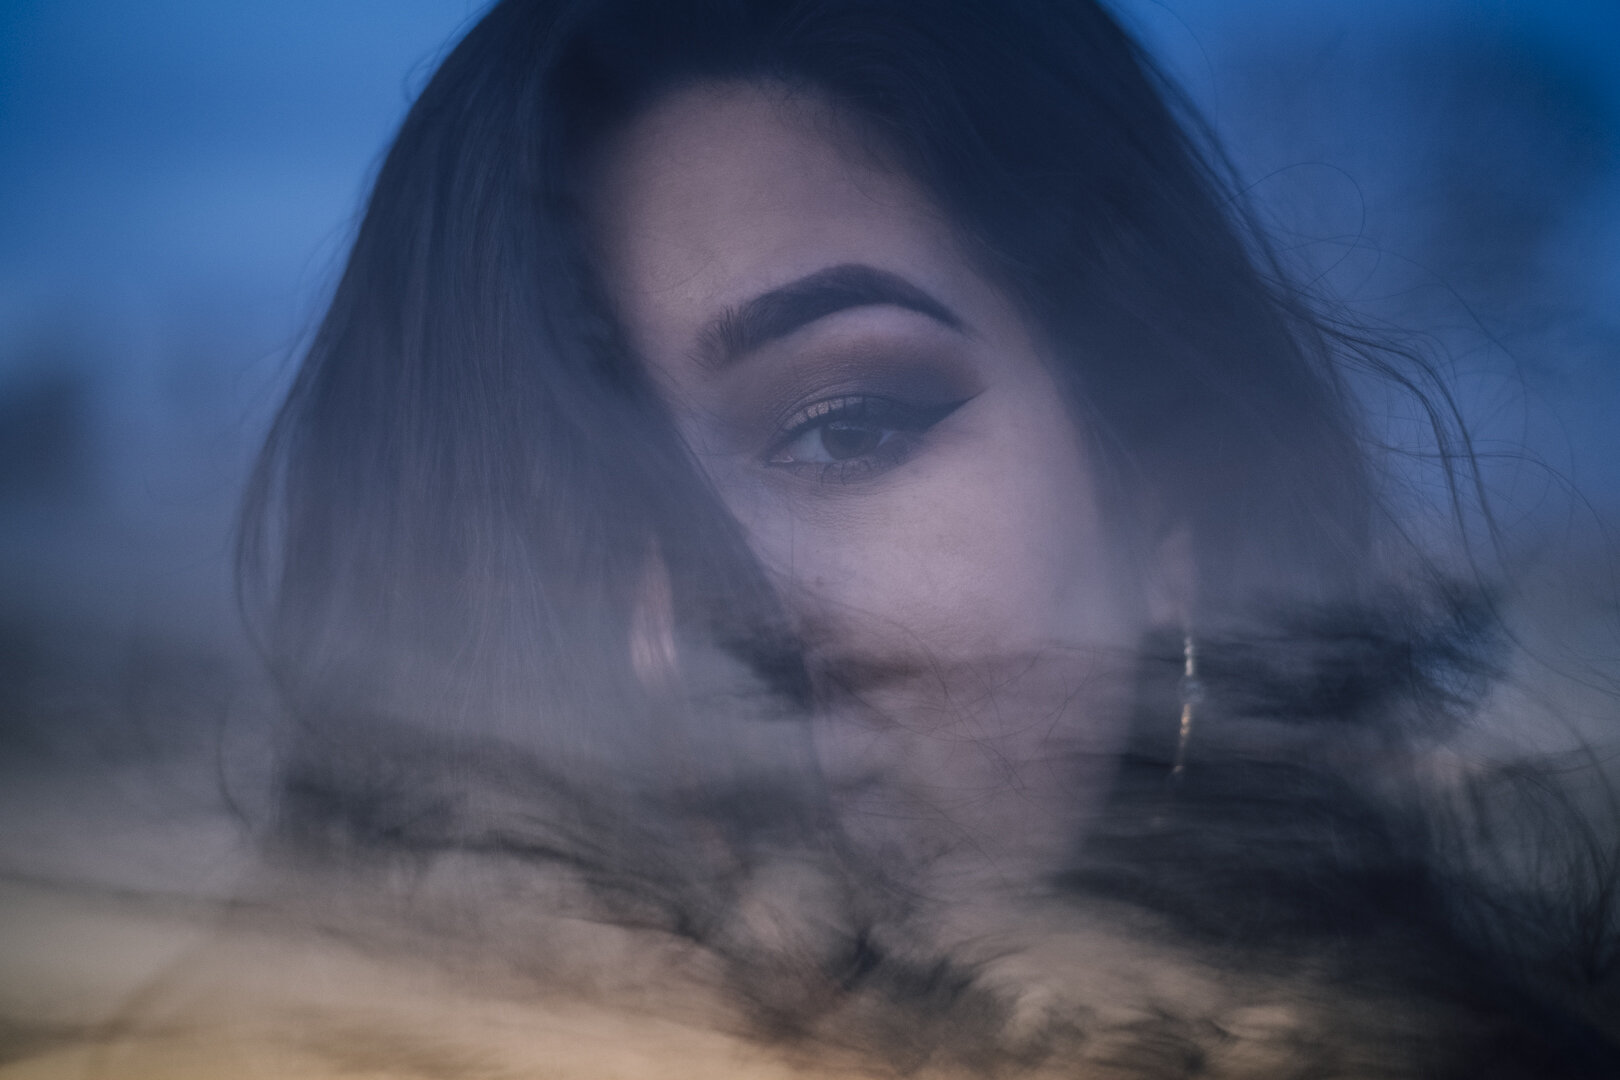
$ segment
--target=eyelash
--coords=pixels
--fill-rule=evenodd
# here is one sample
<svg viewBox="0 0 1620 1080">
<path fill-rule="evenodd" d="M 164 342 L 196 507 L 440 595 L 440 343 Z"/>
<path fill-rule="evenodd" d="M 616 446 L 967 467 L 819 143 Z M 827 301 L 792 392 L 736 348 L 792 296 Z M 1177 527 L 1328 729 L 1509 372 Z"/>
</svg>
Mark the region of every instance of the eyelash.
<svg viewBox="0 0 1620 1080">
<path fill-rule="evenodd" d="M 815 402 L 799 412 L 787 425 L 783 435 L 774 443 L 766 462 L 767 466 L 798 471 L 817 470 L 816 480 L 826 483 L 850 483 L 873 476 L 903 463 L 914 452 L 921 436 L 964 403 L 966 399 L 929 407 L 919 407 L 876 395 L 848 395 Z M 867 452 L 840 459 L 809 461 L 788 456 L 794 444 L 820 431 L 823 451 L 833 453 L 823 440 L 837 424 L 857 432 L 881 432 L 878 443 Z"/>
</svg>

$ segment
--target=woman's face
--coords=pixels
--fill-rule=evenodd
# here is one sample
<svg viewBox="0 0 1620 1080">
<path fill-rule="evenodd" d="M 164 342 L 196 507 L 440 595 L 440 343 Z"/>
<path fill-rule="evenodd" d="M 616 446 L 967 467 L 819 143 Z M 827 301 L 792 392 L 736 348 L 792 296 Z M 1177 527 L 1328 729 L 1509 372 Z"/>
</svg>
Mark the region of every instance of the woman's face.
<svg viewBox="0 0 1620 1080">
<path fill-rule="evenodd" d="M 1041 759 L 1054 729 L 1101 749 L 1115 741 L 1114 722 L 1066 715 L 1090 664 L 1133 643 L 1144 622 L 1135 579 L 1122 572 L 1104 529 L 1084 441 L 1051 373 L 1045 344 L 1006 296 L 970 266 L 951 224 L 911 180 L 886 165 L 825 102 L 767 85 L 725 82 L 683 90 L 660 101 L 620 133 L 603 156 L 596 220 L 610 284 L 621 317 L 692 450 L 784 595 L 824 686 L 853 691 L 867 707 L 911 724 L 1016 741 L 1013 758 Z M 1030 735 L 1029 716 L 992 721 L 973 703 L 1018 693 L 1010 669 L 1038 684 L 1044 717 Z M 1034 677 L 1039 657 L 1065 657 L 1062 679 Z"/>
</svg>

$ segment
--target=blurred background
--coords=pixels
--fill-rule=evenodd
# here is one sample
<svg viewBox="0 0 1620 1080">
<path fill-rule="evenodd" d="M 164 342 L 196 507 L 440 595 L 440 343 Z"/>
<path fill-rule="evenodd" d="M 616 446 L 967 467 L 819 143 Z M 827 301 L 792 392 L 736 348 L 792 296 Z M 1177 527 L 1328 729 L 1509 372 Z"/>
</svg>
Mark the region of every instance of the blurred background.
<svg viewBox="0 0 1620 1080">
<path fill-rule="evenodd" d="M 143 854 L 141 821 L 193 818 L 184 867 L 162 862 L 165 888 L 225 888 L 237 842 L 216 809 L 253 784 L 255 718 L 264 707 L 230 590 L 231 519 L 253 451 L 337 275 L 369 179 L 405 108 L 481 4 L 460 0 L 229 5 L 198 0 L 0 0 L 0 786 L 0 867 L 8 873 L 135 880 L 158 873 Z M 1620 123 L 1620 5 L 1611 0 L 1130 0 L 1118 9 L 1210 120 L 1286 261 L 1359 318 L 1434 358 L 1447 369 L 1518 538 L 1591 534 L 1620 503 Z M 200 756 L 220 755 L 217 768 L 175 767 Z"/>
</svg>

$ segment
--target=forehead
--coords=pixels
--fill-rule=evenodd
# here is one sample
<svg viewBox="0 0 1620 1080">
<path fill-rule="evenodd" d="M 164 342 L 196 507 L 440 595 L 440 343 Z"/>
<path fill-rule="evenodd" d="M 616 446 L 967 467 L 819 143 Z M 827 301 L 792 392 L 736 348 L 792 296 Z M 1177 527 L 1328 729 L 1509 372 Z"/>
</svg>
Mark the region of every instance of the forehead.
<svg viewBox="0 0 1620 1080">
<path fill-rule="evenodd" d="M 673 93 L 632 122 L 607 148 L 601 163 L 595 224 L 613 290 L 632 337 L 644 354 L 663 364 L 689 355 L 709 316 L 833 265 L 860 264 L 899 276 L 935 296 L 971 309 L 975 282 L 965 269 L 949 225 L 912 180 L 886 163 L 826 101 L 766 84 L 709 84 Z"/>
</svg>

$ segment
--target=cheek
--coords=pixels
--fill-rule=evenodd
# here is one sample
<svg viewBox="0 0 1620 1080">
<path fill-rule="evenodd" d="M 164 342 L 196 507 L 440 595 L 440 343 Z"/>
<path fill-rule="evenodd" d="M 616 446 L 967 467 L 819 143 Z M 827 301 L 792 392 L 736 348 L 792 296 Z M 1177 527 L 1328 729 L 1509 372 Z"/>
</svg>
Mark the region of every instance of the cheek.
<svg viewBox="0 0 1620 1080">
<path fill-rule="evenodd" d="M 759 504 L 752 525 L 755 547 L 777 578 L 807 633 L 813 668 L 822 680 L 824 710 L 813 732 L 821 769 L 840 798 L 844 823 L 855 840 L 889 852 L 955 852 L 934 869 L 951 874 L 1038 872 L 1059 862 L 1106 790 L 1123 743 L 1129 671 L 1117 662 L 1139 629 L 1096 511 L 1092 479 L 1068 415 L 1045 400 L 1018 395 L 974 418 L 981 435 L 947 441 L 894 471 L 868 493 L 833 496 L 814 507 Z"/>
<path fill-rule="evenodd" d="M 816 652 L 866 661 L 972 659 L 1118 642 L 1134 629 L 1093 498 L 1093 482 L 1071 422 L 1052 395 L 1024 394 L 992 396 L 975 415 L 969 428 L 861 491 L 843 490 L 800 499 L 778 493 L 764 494 L 740 515 L 763 562 L 776 578 Z"/>
</svg>

